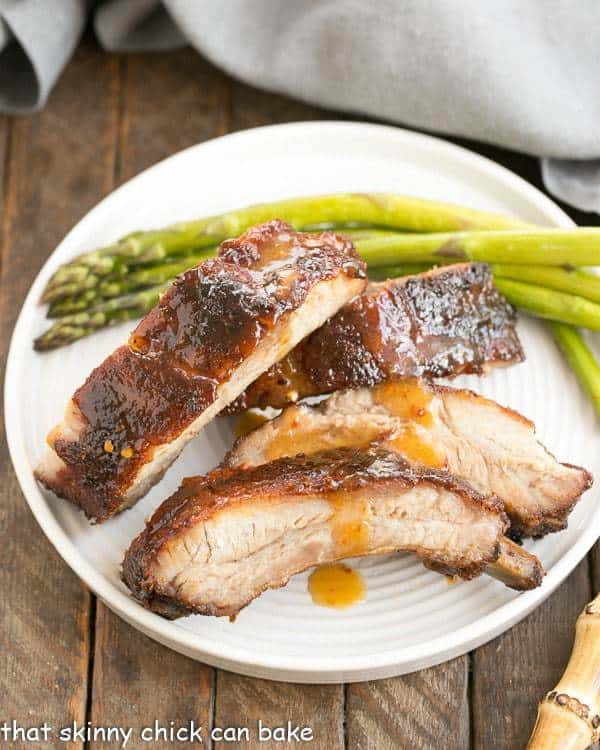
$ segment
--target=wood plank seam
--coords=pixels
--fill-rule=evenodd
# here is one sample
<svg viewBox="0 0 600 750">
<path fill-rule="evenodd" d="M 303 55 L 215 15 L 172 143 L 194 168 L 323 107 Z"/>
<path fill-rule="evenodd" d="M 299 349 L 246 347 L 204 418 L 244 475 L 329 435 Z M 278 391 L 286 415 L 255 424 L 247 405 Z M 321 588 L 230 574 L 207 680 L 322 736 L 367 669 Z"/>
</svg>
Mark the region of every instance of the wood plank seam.
<svg viewBox="0 0 600 750">
<path fill-rule="evenodd" d="M 91 720 L 92 714 L 93 692 L 93 676 L 95 659 L 96 637 L 96 627 L 97 599 L 95 595 L 90 592 L 90 600 L 88 630 L 88 660 L 87 677 L 86 694 L 85 717 L 86 723 Z M 89 750 L 89 743 L 86 739 L 84 743 L 84 750 Z"/>
<path fill-rule="evenodd" d="M 474 713 L 473 707 L 474 695 L 474 651 L 470 651 L 467 655 L 468 670 L 467 679 L 467 699 L 468 721 L 468 744 L 469 750 L 475 750 Z"/>
<path fill-rule="evenodd" d="M 3 141 L 2 164 L 2 192 L 0 204 L 2 209 L 1 235 L 2 239 L 0 257 L 0 273 L 3 280 L 6 263 L 6 255 L 8 246 L 9 228 L 9 218 L 14 207 L 14 203 L 9 203 L 11 196 L 10 183 L 12 178 L 11 161 L 11 149 L 13 134 L 13 118 L 5 117 L 3 119 L 5 124 Z"/>
</svg>

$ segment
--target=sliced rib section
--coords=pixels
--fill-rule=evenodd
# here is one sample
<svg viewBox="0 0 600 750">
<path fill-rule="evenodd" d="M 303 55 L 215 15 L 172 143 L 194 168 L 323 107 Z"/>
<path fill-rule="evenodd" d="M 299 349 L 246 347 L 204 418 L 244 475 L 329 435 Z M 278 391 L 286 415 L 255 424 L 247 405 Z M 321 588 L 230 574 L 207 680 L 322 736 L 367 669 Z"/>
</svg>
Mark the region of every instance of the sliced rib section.
<svg viewBox="0 0 600 750">
<path fill-rule="evenodd" d="M 316 406 L 300 405 L 287 408 L 281 415 L 236 442 L 224 461 L 226 465 L 249 466 L 266 462 L 280 456 L 311 452 L 345 446 L 362 446 L 377 442 L 413 461 L 444 469 L 468 481 L 477 491 L 499 496 L 511 521 L 511 535 L 539 537 L 565 527 L 570 512 L 585 490 L 591 486 L 592 476 L 584 468 L 559 463 L 536 438 L 534 424 L 518 413 L 470 391 L 426 384 L 422 381 L 412 380 L 339 392 Z"/>
<path fill-rule="evenodd" d="M 497 559 L 503 534 L 508 522 L 497 500 L 479 495 L 470 486 L 445 472 L 411 465 L 397 455 L 384 450 L 343 449 L 306 456 L 285 458 L 251 469 L 219 469 L 204 477 L 188 479 L 156 512 L 128 550 L 123 563 L 123 579 L 140 603 L 169 618 L 191 613 L 232 616 L 266 589 L 284 586 L 290 577 L 311 567 L 349 557 L 401 551 L 415 552 L 429 568 L 470 580 Z"/>
<path fill-rule="evenodd" d="M 309 336 L 284 359 L 258 378 L 228 410 L 232 414 L 251 407 L 282 407 L 306 397 L 416 376 L 437 377 L 483 372 L 490 368 L 521 362 L 525 358 L 515 328 L 515 311 L 495 287 L 489 267 L 484 264 L 470 263 L 439 268 L 424 273 L 370 285 L 366 291 L 343 308 L 322 327 Z"/>
<path fill-rule="evenodd" d="M 102 521 L 132 504 L 157 482 L 188 441 L 254 380 L 366 286 L 365 268 L 348 239 L 327 231 L 317 236 L 297 232 L 281 221 L 272 221 L 247 231 L 237 239 L 222 243 L 218 256 L 179 276 L 160 301 L 137 327 L 126 345 L 121 347 L 95 369 L 67 406 L 64 421 L 48 435 L 49 451 L 35 473 L 39 480 L 55 493 L 79 505 L 93 521 Z"/>
</svg>

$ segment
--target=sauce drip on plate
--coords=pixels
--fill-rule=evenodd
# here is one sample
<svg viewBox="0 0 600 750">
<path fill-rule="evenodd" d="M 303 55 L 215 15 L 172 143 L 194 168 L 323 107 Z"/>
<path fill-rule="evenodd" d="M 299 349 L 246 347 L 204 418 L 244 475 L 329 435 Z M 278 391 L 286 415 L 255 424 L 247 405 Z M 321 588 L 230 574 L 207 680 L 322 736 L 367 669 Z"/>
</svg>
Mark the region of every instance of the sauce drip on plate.
<svg viewBox="0 0 600 750">
<path fill-rule="evenodd" d="M 309 577 L 308 589 L 314 603 L 323 606 L 340 609 L 346 608 L 364 599 L 366 592 L 366 585 L 359 571 L 353 569 L 342 563 L 319 566 Z"/>
</svg>

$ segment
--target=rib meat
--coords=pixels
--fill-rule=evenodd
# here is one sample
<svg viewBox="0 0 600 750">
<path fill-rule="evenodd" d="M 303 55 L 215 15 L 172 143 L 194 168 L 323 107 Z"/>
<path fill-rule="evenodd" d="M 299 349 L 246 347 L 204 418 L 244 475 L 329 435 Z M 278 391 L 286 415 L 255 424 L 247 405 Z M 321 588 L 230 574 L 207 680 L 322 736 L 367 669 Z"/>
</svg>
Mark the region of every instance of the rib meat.
<svg viewBox="0 0 600 750">
<path fill-rule="evenodd" d="M 143 532 L 132 543 L 123 561 L 123 580 L 143 605 L 169 618 L 191 613 L 232 616 L 266 589 L 284 586 L 290 577 L 313 566 L 353 556 L 408 551 L 416 553 L 429 568 L 470 580 L 498 558 L 501 540 L 508 523 L 498 500 L 477 494 L 470 486 L 443 471 L 410 465 L 398 455 L 384 450 L 340 450 L 282 459 L 251 469 L 218 469 L 207 476 L 184 480 L 181 488 L 156 511 Z"/>
<path fill-rule="evenodd" d="M 92 520 L 101 521 L 129 506 L 157 482 L 187 442 L 254 380 L 366 286 L 365 267 L 348 239 L 329 232 L 316 235 L 298 233 L 281 221 L 272 221 L 249 230 L 238 238 L 222 244 L 218 256 L 181 275 L 131 335 L 128 344 L 118 349 L 95 369 L 67 406 L 64 421 L 47 436 L 50 449 L 36 472 L 38 479 L 60 496 L 80 505 Z"/>
<path fill-rule="evenodd" d="M 277 457 L 312 452 L 344 446 L 362 446 L 377 442 L 409 459 L 428 465 L 446 469 L 469 482 L 477 491 L 499 496 L 511 521 L 511 536 L 538 536 L 565 528 L 569 513 L 584 491 L 590 487 L 593 478 L 584 468 L 559 463 L 536 439 L 534 424 L 516 412 L 470 391 L 432 385 L 413 380 L 336 393 L 316 406 L 300 405 L 289 407 L 279 416 L 238 441 L 225 459 L 225 465 L 247 467 L 270 461 Z"/>
<path fill-rule="evenodd" d="M 454 376 L 464 373 L 480 373 L 492 367 L 517 363 L 523 360 L 523 352 L 515 328 L 515 312 L 495 287 L 489 267 L 484 264 L 472 263 L 443 267 L 419 274 L 370 285 L 366 291 L 343 308 L 322 327 L 310 335 L 286 357 L 254 382 L 228 409 L 228 413 L 237 413 L 247 408 L 272 406 L 279 408 L 305 397 L 415 376 L 435 377 Z"/>
</svg>

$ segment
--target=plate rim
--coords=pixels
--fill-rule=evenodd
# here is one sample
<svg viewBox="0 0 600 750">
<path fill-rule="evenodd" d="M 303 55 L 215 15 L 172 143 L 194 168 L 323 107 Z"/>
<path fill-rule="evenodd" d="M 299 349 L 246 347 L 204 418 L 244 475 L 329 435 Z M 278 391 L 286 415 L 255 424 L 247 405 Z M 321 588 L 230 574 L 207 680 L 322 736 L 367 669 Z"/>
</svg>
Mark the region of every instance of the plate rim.
<svg viewBox="0 0 600 750">
<path fill-rule="evenodd" d="M 369 123 L 326 120 L 269 125 L 240 131 L 201 142 L 176 153 L 146 169 L 106 196 L 79 220 L 48 257 L 35 279 L 23 303 L 12 335 L 7 359 L 4 392 L 5 422 L 7 441 L 13 467 L 27 503 L 43 532 L 65 562 L 76 574 L 109 608 L 135 628 L 165 645 L 198 660 L 245 674 L 286 681 L 317 683 L 368 680 L 402 674 L 439 663 L 479 646 L 513 626 L 547 598 L 583 558 L 597 539 L 600 522 L 600 504 L 592 513 L 588 524 L 572 547 L 557 562 L 547 574 L 541 587 L 521 594 L 490 613 L 450 633 L 413 646 L 370 654 L 311 660 L 310 655 L 255 654 L 229 644 L 221 650 L 219 641 L 185 629 L 145 609 L 99 571 L 81 554 L 57 520 L 32 474 L 19 418 L 19 404 L 11 395 L 16 390 L 20 360 L 24 352 L 20 343 L 46 280 L 61 260 L 64 250 L 86 223 L 94 220 L 95 216 L 119 201 L 123 193 L 130 190 L 149 173 L 199 150 L 206 149 L 218 142 L 268 137 L 269 131 L 317 131 L 336 129 L 360 131 L 365 137 L 380 136 L 395 138 L 404 146 L 415 144 L 440 154 L 486 176 L 540 210 L 553 225 L 568 227 L 575 225 L 565 212 L 538 189 L 511 171 L 488 158 L 440 138 L 392 126 Z"/>
</svg>

